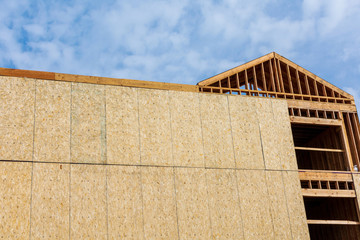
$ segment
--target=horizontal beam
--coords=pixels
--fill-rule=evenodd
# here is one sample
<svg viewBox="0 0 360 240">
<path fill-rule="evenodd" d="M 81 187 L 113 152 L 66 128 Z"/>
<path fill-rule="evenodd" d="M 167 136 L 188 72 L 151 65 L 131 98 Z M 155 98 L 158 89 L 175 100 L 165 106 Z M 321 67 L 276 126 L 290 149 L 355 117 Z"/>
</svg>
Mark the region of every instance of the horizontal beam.
<svg viewBox="0 0 360 240">
<path fill-rule="evenodd" d="M 356 196 L 355 191 L 353 190 L 338 190 L 320 189 L 301 189 L 302 195 L 305 197 L 334 197 L 351 198 L 355 198 Z"/>
<path fill-rule="evenodd" d="M 321 172 L 299 171 L 299 179 L 302 180 L 311 180 L 330 181 L 353 181 L 351 173 L 347 173 L 327 172 Z"/>
<path fill-rule="evenodd" d="M 319 102 L 303 100 L 286 99 L 289 108 L 303 108 L 315 110 L 324 110 L 337 111 L 341 111 L 356 112 L 356 108 L 355 104 L 347 104 L 337 103 L 323 102 Z"/>
<path fill-rule="evenodd" d="M 328 152 L 338 152 L 340 153 L 345 151 L 341 149 L 334 149 L 322 148 L 318 148 L 302 147 L 295 147 L 295 150 L 313 151 Z"/>
<path fill-rule="evenodd" d="M 313 224 L 330 225 L 360 225 L 360 222 L 355 221 L 341 220 L 307 220 L 307 223 L 309 224 Z"/>
<path fill-rule="evenodd" d="M 129 79 L 109 78 L 105 77 L 87 76 L 81 75 L 67 74 L 48 72 L 26 70 L 10 69 L 4 68 L 0 68 L 0 76 L 19 77 L 31 78 L 45 80 L 61 81 L 68 82 L 85 83 L 107 85 L 144 88 L 154 89 L 169 90 L 192 92 L 199 92 L 199 87 L 195 85 L 180 84 L 149 81 L 133 80 Z"/>
<path fill-rule="evenodd" d="M 303 117 L 294 116 L 290 116 L 290 119 L 291 123 L 307 124 L 314 125 L 320 125 L 337 126 L 342 126 L 342 120 L 334 119 L 315 118 Z"/>
</svg>

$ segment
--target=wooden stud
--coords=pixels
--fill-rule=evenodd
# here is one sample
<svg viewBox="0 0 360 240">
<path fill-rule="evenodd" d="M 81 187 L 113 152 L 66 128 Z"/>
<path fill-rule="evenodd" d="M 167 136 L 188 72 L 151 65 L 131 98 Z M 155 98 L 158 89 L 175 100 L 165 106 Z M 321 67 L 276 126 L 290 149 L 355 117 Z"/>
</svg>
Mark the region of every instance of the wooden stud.
<svg viewBox="0 0 360 240">
<path fill-rule="evenodd" d="M 288 82 L 290 89 L 290 93 L 294 93 L 293 88 L 292 82 L 290 68 L 289 70 L 289 65 L 286 64 L 287 70 Z"/>
</svg>

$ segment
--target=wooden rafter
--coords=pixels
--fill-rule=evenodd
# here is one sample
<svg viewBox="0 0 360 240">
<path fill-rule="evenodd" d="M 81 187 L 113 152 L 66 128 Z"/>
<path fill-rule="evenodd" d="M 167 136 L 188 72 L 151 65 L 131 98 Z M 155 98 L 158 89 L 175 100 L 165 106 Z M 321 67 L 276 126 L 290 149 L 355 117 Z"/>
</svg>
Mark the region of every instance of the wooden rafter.
<svg viewBox="0 0 360 240">
<path fill-rule="evenodd" d="M 276 53 L 271 53 L 257 59 L 222 73 L 198 83 L 199 88 L 203 92 L 228 93 L 249 95 L 252 96 L 267 96 L 279 98 L 283 98 L 297 100 L 304 100 L 318 102 L 348 104 L 354 105 L 354 97 L 335 86 L 329 83 L 317 76 Z M 231 79 L 226 89 L 222 88 L 220 84 L 224 79 Z"/>
</svg>

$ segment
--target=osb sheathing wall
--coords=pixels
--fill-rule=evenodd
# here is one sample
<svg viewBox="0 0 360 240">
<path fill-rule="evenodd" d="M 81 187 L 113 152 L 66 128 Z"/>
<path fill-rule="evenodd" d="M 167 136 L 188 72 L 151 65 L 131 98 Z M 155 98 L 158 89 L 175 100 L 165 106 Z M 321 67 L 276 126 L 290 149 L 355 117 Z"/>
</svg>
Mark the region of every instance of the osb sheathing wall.
<svg viewBox="0 0 360 240">
<path fill-rule="evenodd" d="M 286 101 L 281 100 L 162 90 L 29 79 L 0 76 L 0 239 L 213 239 L 309 239 L 304 207 L 301 193 Z"/>
</svg>

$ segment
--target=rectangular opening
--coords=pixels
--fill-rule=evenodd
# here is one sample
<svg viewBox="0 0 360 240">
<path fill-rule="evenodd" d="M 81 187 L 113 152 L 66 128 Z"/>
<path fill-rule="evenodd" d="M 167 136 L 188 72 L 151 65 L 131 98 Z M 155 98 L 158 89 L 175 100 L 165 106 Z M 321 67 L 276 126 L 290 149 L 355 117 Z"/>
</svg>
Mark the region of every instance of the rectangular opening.
<svg viewBox="0 0 360 240">
<path fill-rule="evenodd" d="M 348 221 L 359 222 L 356 198 L 330 198 L 308 197 L 304 197 L 304 201 L 307 219 L 310 220 L 339 220 Z"/>
<path fill-rule="evenodd" d="M 292 130 L 296 152 L 297 161 L 299 169 L 320 170 L 326 170 L 349 171 L 350 169 L 344 146 L 342 139 L 341 126 L 314 125 L 292 123 Z"/>
</svg>

